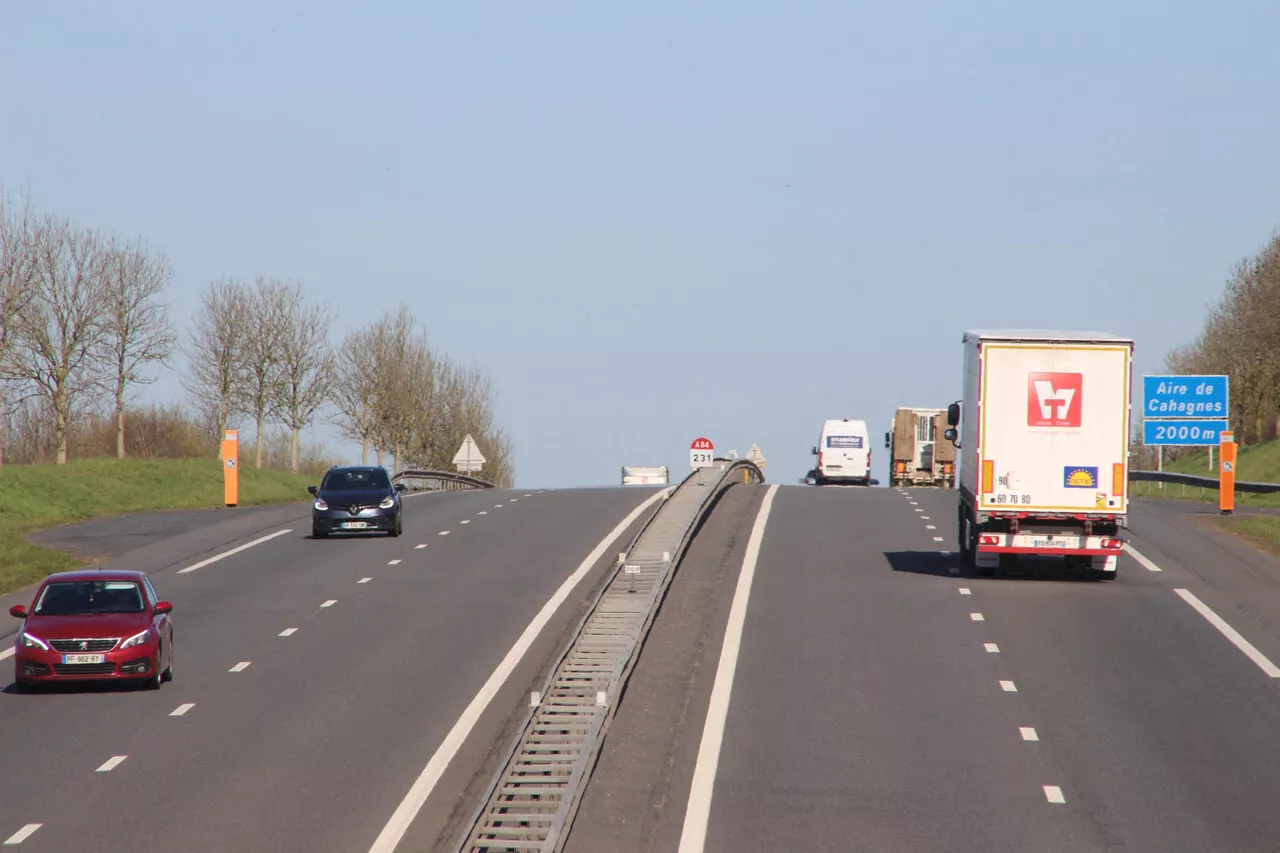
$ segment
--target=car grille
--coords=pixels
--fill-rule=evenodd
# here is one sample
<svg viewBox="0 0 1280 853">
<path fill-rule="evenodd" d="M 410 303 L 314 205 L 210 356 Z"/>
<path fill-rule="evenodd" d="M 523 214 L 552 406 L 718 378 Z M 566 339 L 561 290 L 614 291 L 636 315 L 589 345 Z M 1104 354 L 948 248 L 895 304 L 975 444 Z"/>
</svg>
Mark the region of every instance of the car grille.
<svg viewBox="0 0 1280 853">
<path fill-rule="evenodd" d="M 54 650 L 64 653 L 100 653 L 109 651 L 114 648 L 119 641 L 119 638 L 109 638 L 87 639 L 80 638 L 78 639 L 67 639 L 49 640 L 50 644 Z"/>
<path fill-rule="evenodd" d="M 101 664 L 53 664 L 56 675 L 81 675 L 85 676 L 104 675 L 112 675 L 115 670 L 115 663 L 103 663 Z"/>
</svg>

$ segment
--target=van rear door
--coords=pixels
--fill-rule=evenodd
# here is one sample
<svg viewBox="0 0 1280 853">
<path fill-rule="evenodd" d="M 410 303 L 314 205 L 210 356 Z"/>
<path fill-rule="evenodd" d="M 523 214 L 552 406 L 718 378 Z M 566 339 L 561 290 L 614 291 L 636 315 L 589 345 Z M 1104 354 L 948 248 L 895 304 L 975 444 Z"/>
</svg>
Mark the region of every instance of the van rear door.
<svg viewBox="0 0 1280 853">
<path fill-rule="evenodd" d="M 866 477 L 868 472 L 867 458 L 869 451 L 867 444 L 867 436 L 851 430 L 828 433 L 825 437 L 823 451 L 824 472 L 832 476 L 847 477 Z M 834 470 L 827 468 L 834 465 L 839 467 Z"/>
</svg>

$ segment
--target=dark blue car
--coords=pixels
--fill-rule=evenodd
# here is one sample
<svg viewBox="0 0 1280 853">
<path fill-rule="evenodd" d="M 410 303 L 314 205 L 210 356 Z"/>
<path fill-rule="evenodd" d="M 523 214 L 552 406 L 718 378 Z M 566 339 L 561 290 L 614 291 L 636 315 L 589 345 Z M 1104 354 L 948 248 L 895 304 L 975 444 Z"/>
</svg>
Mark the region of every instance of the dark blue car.
<svg viewBox="0 0 1280 853">
<path fill-rule="evenodd" d="M 316 538 L 323 538 L 332 533 L 384 532 L 393 537 L 402 534 L 401 505 L 400 492 L 405 491 L 405 485 L 398 483 L 393 485 L 385 469 L 377 466 L 340 466 L 329 469 L 319 487 L 310 486 L 307 491 L 315 497 L 312 512 L 312 535 Z"/>
</svg>

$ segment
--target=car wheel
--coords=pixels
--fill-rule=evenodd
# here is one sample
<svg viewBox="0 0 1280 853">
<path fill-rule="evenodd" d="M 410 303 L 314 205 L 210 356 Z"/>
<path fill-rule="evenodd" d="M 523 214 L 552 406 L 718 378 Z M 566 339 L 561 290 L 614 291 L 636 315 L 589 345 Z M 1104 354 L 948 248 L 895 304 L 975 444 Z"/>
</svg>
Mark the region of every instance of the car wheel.
<svg viewBox="0 0 1280 853">
<path fill-rule="evenodd" d="M 398 537 L 402 532 L 402 525 L 400 513 L 397 513 L 394 524 L 388 532 L 388 537 Z"/>
<path fill-rule="evenodd" d="M 163 659 L 164 650 L 162 644 L 157 651 L 156 664 L 153 668 L 153 675 L 146 680 L 145 687 L 148 690 L 159 690 L 163 682 L 163 674 L 159 668 L 160 663 Z"/>
<path fill-rule="evenodd" d="M 169 664 L 162 674 L 162 681 L 166 682 L 170 682 L 173 680 L 174 658 L 174 646 L 171 639 L 170 646 L 170 655 Z"/>
<path fill-rule="evenodd" d="M 322 530 L 318 527 L 313 524 L 312 537 L 318 539 L 322 539 L 327 536 L 327 532 Z"/>
</svg>

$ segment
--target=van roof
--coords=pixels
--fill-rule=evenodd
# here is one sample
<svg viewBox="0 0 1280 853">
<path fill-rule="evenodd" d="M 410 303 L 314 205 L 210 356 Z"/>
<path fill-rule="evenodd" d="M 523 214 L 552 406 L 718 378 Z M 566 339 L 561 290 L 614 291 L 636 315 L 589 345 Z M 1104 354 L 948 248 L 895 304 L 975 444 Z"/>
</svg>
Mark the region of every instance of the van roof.
<svg viewBox="0 0 1280 853">
<path fill-rule="evenodd" d="M 824 422 L 824 430 L 835 425 L 849 424 L 853 427 L 859 427 L 866 428 L 866 421 L 859 419 L 855 419 L 846 418 L 842 419 L 829 419 Z"/>
<path fill-rule="evenodd" d="M 1061 341 L 1103 341 L 1132 343 L 1134 339 L 1105 332 L 1068 330 L 1020 329 L 971 330 L 965 330 L 963 340 L 999 340 L 1022 341 L 1027 340 L 1056 342 Z"/>
</svg>

